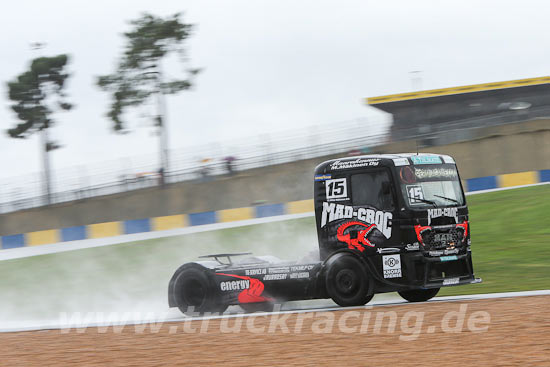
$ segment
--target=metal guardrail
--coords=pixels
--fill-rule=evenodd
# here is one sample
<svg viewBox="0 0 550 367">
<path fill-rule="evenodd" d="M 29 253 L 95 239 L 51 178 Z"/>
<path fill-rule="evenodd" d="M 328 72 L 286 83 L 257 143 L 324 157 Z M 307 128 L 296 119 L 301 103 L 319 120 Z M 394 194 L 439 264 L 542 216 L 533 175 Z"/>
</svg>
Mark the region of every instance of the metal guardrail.
<svg viewBox="0 0 550 367">
<path fill-rule="evenodd" d="M 121 159 L 93 165 L 75 167 L 53 171 L 53 191 L 50 196 L 50 204 L 57 204 L 157 186 L 163 183 L 167 184 L 193 180 L 202 181 L 212 180 L 222 175 L 227 175 L 255 168 L 280 164 L 334 154 L 343 154 L 355 150 L 367 151 L 369 147 L 381 144 L 387 141 L 388 135 L 384 132 L 372 135 L 372 131 L 382 131 L 380 120 L 375 124 L 364 119 L 360 119 L 341 123 L 295 130 L 291 133 L 283 133 L 259 136 L 231 142 L 225 146 L 211 144 L 182 150 L 174 150 L 170 152 L 172 169 L 161 176 L 158 170 L 156 155 Z M 0 180 L 0 214 L 47 205 L 47 198 L 42 193 L 41 174 L 30 175 Z M 139 163 L 131 162 L 137 159 Z"/>
<path fill-rule="evenodd" d="M 157 155 L 121 158 L 117 160 L 53 171 L 53 191 L 50 197 L 51 204 L 55 204 L 152 187 L 163 183 L 174 183 L 193 180 L 208 181 L 220 176 L 231 174 L 230 169 L 235 173 L 255 168 L 330 155 L 344 154 L 356 151 L 367 153 L 369 148 L 383 144 L 390 140 L 390 135 L 384 127 L 385 120 L 373 122 L 364 118 L 342 123 L 311 127 L 278 134 L 265 135 L 228 142 L 224 145 L 212 144 L 170 151 L 171 169 L 161 177 L 158 171 Z M 524 121 L 539 117 L 550 116 L 550 108 L 534 108 L 528 111 L 518 112 L 505 112 L 496 116 L 487 116 L 451 122 L 443 125 L 432 125 L 427 132 L 418 127 L 392 132 L 392 141 L 416 139 L 420 146 L 440 145 L 470 139 L 475 136 L 477 128 Z M 42 183 L 40 173 L 13 178 L 0 180 L 0 214 L 46 205 L 46 198 L 42 193 Z M 231 164 L 226 163 L 228 156 L 233 158 Z"/>
</svg>

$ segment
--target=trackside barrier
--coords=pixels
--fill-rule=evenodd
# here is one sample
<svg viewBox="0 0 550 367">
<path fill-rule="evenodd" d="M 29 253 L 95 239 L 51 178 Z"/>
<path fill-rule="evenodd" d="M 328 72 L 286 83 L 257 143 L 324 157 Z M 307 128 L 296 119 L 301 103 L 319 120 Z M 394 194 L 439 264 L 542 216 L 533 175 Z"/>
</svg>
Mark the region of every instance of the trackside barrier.
<svg viewBox="0 0 550 367">
<path fill-rule="evenodd" d="M 89 239 L 94 239 L 154 231 L 161 231 L 173 229 L 211 224 L 233 222 L 258 218 L 264 218 L 289 214 L 309 213 L 313 211 L 313 200 L 303 200 L 280 204 L 269 204 L 252 207 L 230 209 L 197 213 L 175 215 L 113 222 L 99 223 L 87 225 L 4 236 L 1 237 L 2 249 L 8 249 Z"/>
<path fill-rule="evenodd" d="M 264 218 L 292 214 L 309 213 L 314 211 L 312 199 L 283 203 L 260 205 L 256 206 L 198 213 L 183 214 L 113 222 L 100 223 L 66 228 L 45 230 L 21 234 L 2 236 L 0 241 L 2 249 L 11 249 L 29 246 L 34 246 L 89 239 L 94 239 L 146 232 L 159 231 L 212 224 L 233 222 L 259 218 Z M 550 170 L 533 171 L 475 178 L 465 180 L 465 188 L 468 193 L 503 188 L 507 188 L 540 183 L 550 183 Z"/>
</svg>

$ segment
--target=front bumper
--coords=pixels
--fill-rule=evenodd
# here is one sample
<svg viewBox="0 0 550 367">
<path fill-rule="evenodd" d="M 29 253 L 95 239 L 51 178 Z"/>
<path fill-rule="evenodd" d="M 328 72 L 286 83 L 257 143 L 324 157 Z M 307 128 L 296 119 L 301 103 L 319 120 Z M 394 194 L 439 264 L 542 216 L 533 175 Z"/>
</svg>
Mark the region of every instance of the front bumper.
<svg viewBox="0 0 550 367">
<path fill-rule="evenodd" d="M 453 286 L 471 284 L 475 284 L 483 282 L 481 278 L 473 278 L 469 277 L 458 277 L 444 278 L 440 280 L 434 280 L 427 283 L 422 287 L 426 289 L 431 288 L 439 288 Z"/>
<path fill-rule="evenodd" d="M 439 288 L 449 286 L 480 283 L 481 279 L 475 277 L 472 264 L 471 256 L 471 252 L 466 250 L 461 254 L 442 256 L 427 256 L 421 252 L 415 252 L 402 254 L 404 278 L 402 285 L 409 289 L 416 289 Z"/>
</svg>

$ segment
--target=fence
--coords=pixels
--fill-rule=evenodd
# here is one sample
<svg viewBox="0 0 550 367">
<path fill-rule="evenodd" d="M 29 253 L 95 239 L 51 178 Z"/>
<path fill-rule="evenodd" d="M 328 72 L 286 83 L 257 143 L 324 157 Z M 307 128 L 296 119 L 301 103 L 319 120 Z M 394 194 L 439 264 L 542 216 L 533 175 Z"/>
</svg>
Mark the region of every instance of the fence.
<svg viewBox="0 0 550 367">
<path fill-rule="evenodd" d="M 50 204 L 61 203 L 155 186 L 160 184 L 162 179 L 166 184 L 192 180 L 209 180 L 219 176 L 260 167 L 358 150 L 365 153 L 369 147 L 385 143 L 388 138 L 386 131 L 387 121 L 376 120 L 357 119 L 336 124 L 313 126 L 282 133 L 266 134 L 229 141 L 222 144 L 214 143 L 170 151 L 170 169 L 161 176 L 156 154 L 122 158 L 115 160 L 55 170 L 52 173 L 52 192 L 50 198 Z M 0 214 L 46 205 L 47 201 L 42 189 L 42 174 L 37 173 L 28 175 L 0 180 Z"/>
</svg>

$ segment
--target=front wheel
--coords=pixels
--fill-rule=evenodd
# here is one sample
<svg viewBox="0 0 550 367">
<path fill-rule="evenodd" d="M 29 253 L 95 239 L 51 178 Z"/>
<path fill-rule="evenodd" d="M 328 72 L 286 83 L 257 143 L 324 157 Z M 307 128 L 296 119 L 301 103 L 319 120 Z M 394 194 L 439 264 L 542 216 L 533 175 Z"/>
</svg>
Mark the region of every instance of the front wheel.
<svg viewBox="0 0 550 367">
<path fill-rule="evenodd" d="M 433 288 L 429 289 L 419 289 L 415 290 L 399 291 L 398 293 L 401 297 L 410 302 L 422 302 L 427 301 L 435 296 L 439 292 L 440 288 Z"/>
<path fill-rule="evenodd" d="M 372 299 L 373 294 L 369 294 L 371 280 L 366 271 L 362 263 L 354 256 L 350 254 L 338 255 L 328 261 L 327 265 L 328 267 L 325 276 L 326 289 L 328 294 L 334 302 L 343 307 L 352 306 L 359 306 L 364 305 Z"/>
</svg>

